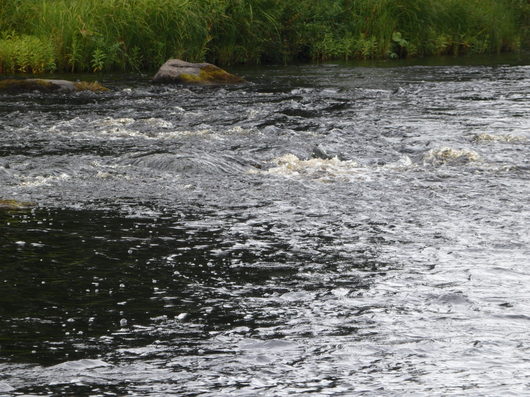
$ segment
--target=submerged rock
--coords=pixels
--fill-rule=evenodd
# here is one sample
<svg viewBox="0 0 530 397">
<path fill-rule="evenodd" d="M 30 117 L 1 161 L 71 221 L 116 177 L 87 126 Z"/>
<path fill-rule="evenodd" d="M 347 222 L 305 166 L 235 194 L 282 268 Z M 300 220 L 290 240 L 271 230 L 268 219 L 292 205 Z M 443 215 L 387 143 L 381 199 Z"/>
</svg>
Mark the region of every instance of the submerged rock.
<svg viewBox="0 0 530 397">
<path fill-rule="evenodd" d="M 16 200 L 0 200 L 0 210 L 9 210 L 26 209 L 31 207 L 35 205 L 34 204 L 26 202 L 20 202 Z"/>
<path fill-rule="evenodd" d="M 162 65 L 154 77 L 152 82 L 165 83 L 181 83 L 205 85 L 232 84 L 243 83 L 244 79 L 235 75 L 231 74 L 220 68 L 212 64 L 206 63 L 192 63 L 177 59 L 170 59 Z"/>
<path fill-rule="evenodd" d="M 423 159 L 424 164 L 441 165 L 445 164 L 450 165 L 462 165 L 467 164 L 471 162 L 475 162 L 480 160 L 480 156 L 476 152 L 469 150 L 465 149 L 459 150 L 448 147 L 444 147 L 439 149 L 433 149 L 424 154 Z"/>
<path fill-rule="evenodd" d="M 87 91 L 100 92 L 109 90 L 98 82 L 74 82 L 66 80 L 48 79 L 6 79 L 4 80 L 0 80 L 0 92 L 8 92 L 13 93 L 37 91 L 44 92 L 66 92 Z"/>
<path fill-rule="evenodd" d="M 495 142 L 514 143 L 519 143 L 526 142 L 527 138 L 523 136 L 517 136 L 506 134 L 496 135 L 485 133 L 481 133 L 483 134 L 478 134 L 474 136 L 472 140 L 479 143 Z"/>
</svg>

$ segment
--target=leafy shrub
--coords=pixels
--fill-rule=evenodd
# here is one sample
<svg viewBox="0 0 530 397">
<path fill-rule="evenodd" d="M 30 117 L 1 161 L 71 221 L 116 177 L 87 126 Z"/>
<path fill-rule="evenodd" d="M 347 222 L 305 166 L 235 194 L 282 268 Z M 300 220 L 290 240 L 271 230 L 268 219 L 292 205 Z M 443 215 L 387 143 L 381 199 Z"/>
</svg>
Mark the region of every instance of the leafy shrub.
<svg viewBox="0 0 530 397">
<path fill-rule="evenodd" d="M 13 33 L 4 33 L 0 42 L 0 73 L 9 73 L 13 74 L 17 72 L 26 73 L 36 73 L 51 72 L 56 69 L 54 50 L 52 43 L 34 36 L 26 35 L 18 36 Z"/>
</svg>

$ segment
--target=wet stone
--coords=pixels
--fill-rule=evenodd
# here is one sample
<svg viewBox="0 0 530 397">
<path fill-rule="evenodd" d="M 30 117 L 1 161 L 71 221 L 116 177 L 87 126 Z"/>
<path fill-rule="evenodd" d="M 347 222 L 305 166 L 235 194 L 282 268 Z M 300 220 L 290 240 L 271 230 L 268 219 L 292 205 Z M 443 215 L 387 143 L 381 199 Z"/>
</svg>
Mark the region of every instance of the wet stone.
<svg viewBox="0 0 530 397">
<path fill-rule="evenodd" d="M 192 63 L 177 59 L 171 59 L 162 65 L 154 77 L 152 82 L 159 83 L 179 83 L 205 85 L 213 85 L 236 84 L 243 83 L 244 79 L 235 75 L 231 74 L 224 70 L 212 64 L 206 63 Z"/>
<path fill-rule="evenodd" d="M 0 92 L 15 93 L 39 91 L 40 92 L 66 92 L 87 91 L 100 92 L 109 90 L 105 87 L 97 82 L 89 82 L 81 81 L 77 82 L 65 80 L 51 79 L 5 79 L 0 81 Z"/>
</svg>

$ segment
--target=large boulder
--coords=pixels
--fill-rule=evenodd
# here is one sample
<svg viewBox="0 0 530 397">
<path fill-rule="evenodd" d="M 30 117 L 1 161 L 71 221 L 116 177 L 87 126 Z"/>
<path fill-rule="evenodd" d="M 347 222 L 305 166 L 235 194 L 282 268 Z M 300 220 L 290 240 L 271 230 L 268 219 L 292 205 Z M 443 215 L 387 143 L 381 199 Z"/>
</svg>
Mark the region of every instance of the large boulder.
<svg viewBox="0 0 530 397">
<path fill-rule="evenodd" d="M 154 77 L 152 82 L 163 83 L 181 83 L 207 85 L 234 84 L 245 82 L 242 78 L 229 73 L 222 69 L 212 64 L 206 63 L 192 63 L 177 59 L 170 59 L 162 65 Z"/>
<path fill-rule="evenodd" d="M 46 79 L 5 79 L 0 81 L 0 92 L 8 92 L 13 93 L 37 91 L 44 92 L 70 92 L 83 91 L 87 90 L 96 92 L 107 91 L 108 89 L 97 82 L 74 82 L 66 80 Z"/>
</svg>

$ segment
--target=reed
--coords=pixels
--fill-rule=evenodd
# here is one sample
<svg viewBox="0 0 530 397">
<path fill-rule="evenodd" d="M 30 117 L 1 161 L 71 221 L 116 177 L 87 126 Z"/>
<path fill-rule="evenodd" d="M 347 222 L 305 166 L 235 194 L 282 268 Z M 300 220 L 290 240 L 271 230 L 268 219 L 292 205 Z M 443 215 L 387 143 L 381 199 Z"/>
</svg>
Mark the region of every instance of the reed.
<svg viewBox="0 0 530 397">
<path fill-rule="evenodd" d="M 530 47 L 530 6 L 527 0 L 0 0 L 0 73 L 66 71 L 135 71 L 155 69 L 171 56 L 193 61 L 206 60 L 220 64 L 363 58 L 396 58 L 416 56 L 513 51 Z"/>
</svg>

